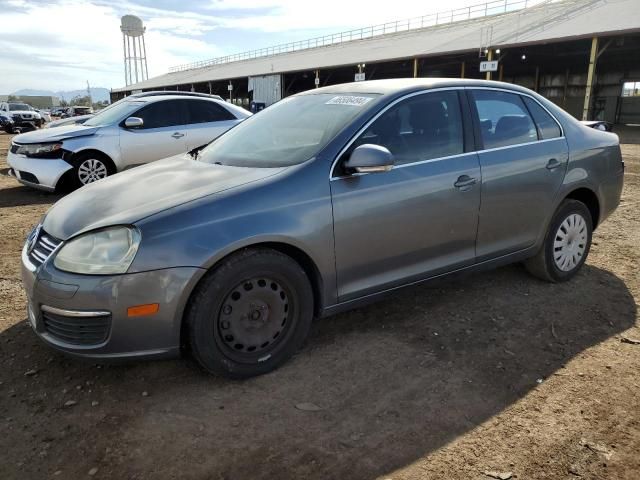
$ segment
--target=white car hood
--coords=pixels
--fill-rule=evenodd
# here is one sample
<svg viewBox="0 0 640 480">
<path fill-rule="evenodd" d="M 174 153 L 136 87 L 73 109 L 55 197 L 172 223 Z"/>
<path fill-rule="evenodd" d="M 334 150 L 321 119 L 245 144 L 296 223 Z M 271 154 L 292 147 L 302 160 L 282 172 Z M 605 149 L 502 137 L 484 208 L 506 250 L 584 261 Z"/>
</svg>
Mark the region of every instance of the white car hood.
<svg viewBox="0 0 640 480">
<path fill-rule="evenodd" d="M 13 142 L 21 144 L 44 143 L 59 141 L 66 139 L 91 135 L 92 135 L 101 127 L 92 127 L 81 125 L 70 125 L 68 126 L 63 126 L 52 129 L 48 129 L 38 130 L 18 135 L 13 138 Z"/>
</svg>

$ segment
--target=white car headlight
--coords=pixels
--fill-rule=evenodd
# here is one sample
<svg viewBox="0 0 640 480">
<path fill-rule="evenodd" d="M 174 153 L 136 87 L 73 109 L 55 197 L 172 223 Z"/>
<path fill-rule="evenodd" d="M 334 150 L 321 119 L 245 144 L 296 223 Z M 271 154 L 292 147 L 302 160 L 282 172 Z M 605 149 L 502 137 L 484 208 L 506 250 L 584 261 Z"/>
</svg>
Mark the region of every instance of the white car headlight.
<svg viewBox="0 0 640 480">
<path fill-rule="evenodd" d="M 55 267 L 61 270 L 73 273 L 102 275 L 107 274 L 121 274 L 127 271 L 137 252 L 142 237 L 138 229 L 130 227 L 118 226 L 87 233 L 80 236 L 63 245 L 55 257 L 54 262 Z"/>
<path fill-rule="evenodd" d="M 62 147 L 62 143 L 58 142 L 51 143 L 25 144 L 15 144 L 17 148 L 16 147 L 15 153 L 25 155 L 29 157 L 41 157 L 43 158 L 59 156 L 63 153 L 60 151 Z"/>
</svg>

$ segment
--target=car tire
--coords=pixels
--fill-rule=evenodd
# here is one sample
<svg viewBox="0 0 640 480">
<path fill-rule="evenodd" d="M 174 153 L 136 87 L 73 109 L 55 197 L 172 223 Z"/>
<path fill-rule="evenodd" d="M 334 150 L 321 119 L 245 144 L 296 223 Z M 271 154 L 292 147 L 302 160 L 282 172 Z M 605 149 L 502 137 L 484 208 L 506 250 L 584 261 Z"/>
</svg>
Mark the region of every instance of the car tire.
<svg viewBox="0 0 640 480">
<path fill-rule="evenodd" d="M 308 334 L 313 318 L 313 291 L 308 277 L 299 264 L 290 257 L 280 252 L 266 248 L 249 248 L 241 251 L 225 259 L 203 278 L 192 295 L 187 307 L 185 317 L 188 340 L 191 355 L 206 371 L 235 379 L 247 378 L 267 373 L 282 365 L 302 346 Z"/>
<path fill-rule="evenodd" d="M 73 182 L 73 188 L 78 188 L 104 178 L 117 172 L 110 159 L 104 155 L 97 152 L 86 152 L 76 155 L 72 162 L 74 169 Z"/>
<path fill-rule="evenodd" d="M 558 208 L 551 221 L 542 246 L 538 254 L 525 262 L 525 266 L 530 273 L 541 280 L 553 283 L 563 282 L 572 278 L 582 267 L 589 253 L 592 239 L 593 221 L 589 209 L 581 201 L 566 199 Z"/>
</svg>

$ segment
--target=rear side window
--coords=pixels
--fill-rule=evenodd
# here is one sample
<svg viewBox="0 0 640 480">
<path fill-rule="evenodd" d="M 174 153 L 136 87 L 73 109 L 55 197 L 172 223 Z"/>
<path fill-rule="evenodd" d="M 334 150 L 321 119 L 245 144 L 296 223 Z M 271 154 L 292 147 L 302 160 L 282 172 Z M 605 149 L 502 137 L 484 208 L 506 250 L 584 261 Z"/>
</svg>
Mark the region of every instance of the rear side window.
<svg viewBox="0 0 640 480">
<path fill-rule="evenodd" d="M 149 129 L 183 125 L 187 125 L 187 109 L 184 100 L 165 100 L 152 103 L 131 116 L 143 118 L 143 129 Z"/>
<path fill-rule="evenodd" d="M 190 118 L 189 123 L 205 123 L 229 120 L 233 120 L 236 118 L 230 112 L 223 107 L 211 101 L 191 100 L 187 102 Z"/>
<path fill-rule="evenodd" d="M 520 95 L 505 92 L 486 90 L 476 90 L 472 92 L 479 119 L 481 134 L 485 149 L 495 148 L 532 142 L 538 140 L 538 135 L 536 127 Z"/>
<path fill-rule="evenodd" d="M 528 97 L 522 97 L 538 128 L 540 139 L 546 140 L 561 137 L 561 130 L 556 121 L 552 118 L 550 114 L 535 101 Z"/>
</svg>

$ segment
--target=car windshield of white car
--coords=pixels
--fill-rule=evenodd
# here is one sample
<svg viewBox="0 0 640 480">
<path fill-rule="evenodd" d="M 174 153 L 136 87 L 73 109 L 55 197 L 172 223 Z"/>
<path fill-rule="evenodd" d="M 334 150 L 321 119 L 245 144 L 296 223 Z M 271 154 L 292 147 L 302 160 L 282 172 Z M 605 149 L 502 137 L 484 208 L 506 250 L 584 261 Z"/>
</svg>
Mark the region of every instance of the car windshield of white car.
<svg viewBox="0 0 640 480">
<path fill-rule="evenodd" d="M 105 109 L 88 120 L 83 124 L 86 126 L 104 126 L 113 124 L 126 118 L 145 105 L 145 102 L 131 101 L 126 101 Z"/>
<path fill-rule="evenodd" d="M 264 168 L 284 167 L 299 164 L 315 156 L 347 125 L 358 115 L 366 111 L 379 96 L 375 94 L 353 94 L 323 93 L 289 97 L 269 107 L 244 121 L 224 134 L 200 152 L 197 159 L 207 163 L 241 167 Z"/>
<path fill-rule="evenodd" d="M 31 111 L 31 107 L 30 106 L 26 104 L 10 103 L 9 106 L 9 110 L 12 111 Z"/>
</svg>

